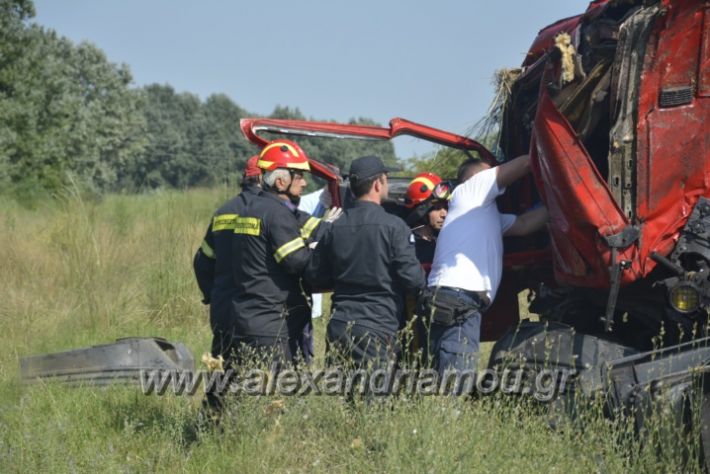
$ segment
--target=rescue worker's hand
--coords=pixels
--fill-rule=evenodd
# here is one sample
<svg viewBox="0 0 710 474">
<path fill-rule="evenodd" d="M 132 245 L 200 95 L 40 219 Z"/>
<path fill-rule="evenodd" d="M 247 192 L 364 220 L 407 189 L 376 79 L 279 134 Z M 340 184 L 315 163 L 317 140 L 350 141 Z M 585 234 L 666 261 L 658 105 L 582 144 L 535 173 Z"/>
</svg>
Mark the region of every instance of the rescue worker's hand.
<svg viewBox="0 0 710 474">
<path fill-rule="evenodd" d="M 326 222 L 331 223 L 338 219 L 342 214 L 343 212 L 342 208 L 336 207 L 332 207 L 326 211 L 322 219 Z"/>
</svg>

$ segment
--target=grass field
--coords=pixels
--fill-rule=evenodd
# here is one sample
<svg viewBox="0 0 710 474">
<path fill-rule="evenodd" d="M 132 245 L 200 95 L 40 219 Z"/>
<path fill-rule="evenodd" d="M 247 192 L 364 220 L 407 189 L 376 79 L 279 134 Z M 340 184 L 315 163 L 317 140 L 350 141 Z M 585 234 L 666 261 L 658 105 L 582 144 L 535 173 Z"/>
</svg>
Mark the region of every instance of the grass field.
<svg viewBox="0 0 710 474">
<path fill-rule="evenodd" d="M 277 399 L 273 397 L 244 397 L 223 420 L 222 431 L 197 431 L 195 425 L 201 397 L 145 396 L 137 388 L 71 388 L 48 384 L 25 386 L 19 380 L 19 357 L 109 342 L 118 337 L 156 335 L 187 343 L 197 358 L 210 347 L 207 308 L 202 306 L 192 274 L 191 257 L 199 244 L 211 213 L 230 193 L 225 189 L 88 199 L 71 190 L 57 200 L 30 211 L 10 201 L 0 201 L 0 470 L 6 472 L 378 472 L 687 472 L 697 467 L 683 463 L 683 449 L 697 449 L 697 440 L 674 429 L 659 416 L 643 445 L 634 437 L 631 422 L 607 422 L 593 406 L 582 413 L 577 423 L 552 431 L 539 407 L 524 400 L 494 395 L 471 401 L 444 397 L 404 398 L 375 404 L 350 406 L 337 397 L 312 396 Z M 324 319 L 316 320 L 317 350 L 323 350 Z"/>
</svg>

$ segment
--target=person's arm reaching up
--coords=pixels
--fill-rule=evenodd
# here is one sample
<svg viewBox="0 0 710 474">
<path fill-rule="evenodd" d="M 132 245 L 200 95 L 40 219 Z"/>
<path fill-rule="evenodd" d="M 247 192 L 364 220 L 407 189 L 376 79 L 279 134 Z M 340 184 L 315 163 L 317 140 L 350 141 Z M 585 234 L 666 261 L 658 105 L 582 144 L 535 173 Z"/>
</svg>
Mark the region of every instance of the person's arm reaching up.
<svg viewBox="0 0 710 474">
<path fill-rule="evenodd" d="M 505 236 L 524 236 L 535 232 L 543 228 L 548 220 L 549 216 L 546 207 L 539 207 L 518 216 L 515 221 L 504 233 Z"/>
<path fill-rule="evenodd" d="M 499 188 L 506 188 L 516 181 L 530 172 L 530 160 L 529 155 L 522 155 L 494 168 L 497 170 L 496 180 Z"/>
</svg>

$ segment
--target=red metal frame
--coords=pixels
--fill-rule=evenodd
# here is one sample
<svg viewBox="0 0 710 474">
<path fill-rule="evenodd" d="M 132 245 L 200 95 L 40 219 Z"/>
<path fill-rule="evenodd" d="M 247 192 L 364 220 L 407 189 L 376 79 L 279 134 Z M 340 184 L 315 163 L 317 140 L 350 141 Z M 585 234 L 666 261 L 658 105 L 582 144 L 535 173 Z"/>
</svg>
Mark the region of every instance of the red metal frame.
<svg viewBox="0 0 710 474">
<path fill-rule="evenodd" d="M 398 136 L 408 135 L 445 146 L 462 150 L 476 151 L 482 159 L 492 165 L 496 164 L 495 158 L 490 151 L 478 142 L 469 138 L 400 118 L 393 118 L 390 122 L 390 128 L 385 127 L 298 120 L 248 118 L 240 120 L 240 126 L 243 133 L 248 140 L 258 146 L 262 147 L 269 141 L 257 134 L 263 131 L 282 134 L 323 137 L 378 140 L 390 140 Z"/>
<path fill-rule="evenodd" d="M 391 119 L 389 128 L 373 126 L 299 120 L 252 118 L 240 119 L 240 127 L 245 137 L 252 143 L 260 147 L 265 146 L 269 140 L 260 136 L 258 132 L 269 132 L 288 135 L 296 135 L 313 137 L 340 138 L 367 140 L 389 140 L 397 136 L 408 135 L 442 145 L 463 150 L 476 151 L 483 160 L 493 165 L 497 164 L 495 158 L 483 145 L 469 138 L 399 118 Z M 338 189 L 340 177 L 336 170 L 312 158 L 310 162 L 312 174 L 326 180 L 335 206 L 342 206 Z"/>
</svg>

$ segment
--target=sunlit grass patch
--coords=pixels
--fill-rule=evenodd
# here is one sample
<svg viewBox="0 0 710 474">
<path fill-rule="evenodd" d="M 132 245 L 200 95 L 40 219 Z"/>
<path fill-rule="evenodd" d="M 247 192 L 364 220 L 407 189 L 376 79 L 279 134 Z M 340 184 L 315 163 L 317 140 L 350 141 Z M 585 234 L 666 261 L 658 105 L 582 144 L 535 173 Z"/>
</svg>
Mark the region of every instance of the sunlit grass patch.
<svg viewBox="0 0 710 474">
<path fill-rule="evenodd" d="M 30 211 L 9 201 L 0 204 L 0 261 L 6 264 L 0 274 L 0 413 L 0 471 L 5 472 L 392 472 L 687 472 L 699 469 L 684 454 L 684 446 L 697 449 L 698 439 L 681 431 L 662 412 L 649 423 L 647 442 L 641 443 L 629 418 L 612 422 L 603 416 L 603 407 L 593 404 L 580 411 L 576 422 L 562 423 L 556 431 L 550 428 L 545 407 L 524 398 L 496 394 L 471 400 L 442 396 L 403 396 L 374 401 L 359 399 L 353 404 L 338 396 L 242 396 L 231 400 L 218 428 L 208 428 L 198 422 L 202 391 L 193 396 L 143 395 L 138 387 L 74 388 L 53 384 L 24 385 L 19 379 L 19 357 L 107 343 L 124 336 L 159 336 L 186 343 L 197 359 L 211 347 L 207 312 L 193 278 L 191 260 L 215 208 L 233 192 L 227 189 L 159 192 L 152 195 L 88 198 L 76 192 Z M 327 317 L 315 319 L 316 368 L 322 368 Z M 493 343 L 482 344 L 481 367 L 485 366 Z M 325 297 L 324 314 L 329 314 L 329 297 Z"/>
</svg>

